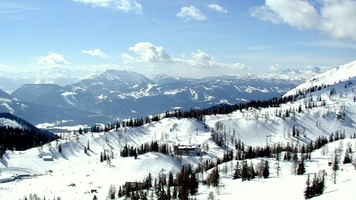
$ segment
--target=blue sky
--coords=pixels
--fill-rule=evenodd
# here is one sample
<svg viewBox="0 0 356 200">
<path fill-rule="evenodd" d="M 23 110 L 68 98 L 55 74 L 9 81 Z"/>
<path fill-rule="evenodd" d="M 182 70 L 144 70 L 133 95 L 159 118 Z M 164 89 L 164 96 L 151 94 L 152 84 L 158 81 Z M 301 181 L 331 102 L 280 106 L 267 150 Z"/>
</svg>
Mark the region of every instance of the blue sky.
<svg viewBox="0 0 356 200">
<path fill-rule="evenodd" d="M 254 1 L 236 0 L 232 1 L 206 0 L 202 1 L 182 0 L 56 0 L 52 1 L 44 0 L 8 0 L 0 2 L 0 67 L 2 71 L 19 71 L 45 69 L 56 67 L 67 68 L 74 70 L 102 70 L 109 69 L 130 70 L 145 74 L 155 74 L 162 73 L 181 76 L 196 77 L 227 74 L 259 73 L 291 68 L 305 70 L 313 66 L 330 67 L 347 63 L 356 59 L 356 16 L 356 0 L 278 0 Z"/>
</svg>

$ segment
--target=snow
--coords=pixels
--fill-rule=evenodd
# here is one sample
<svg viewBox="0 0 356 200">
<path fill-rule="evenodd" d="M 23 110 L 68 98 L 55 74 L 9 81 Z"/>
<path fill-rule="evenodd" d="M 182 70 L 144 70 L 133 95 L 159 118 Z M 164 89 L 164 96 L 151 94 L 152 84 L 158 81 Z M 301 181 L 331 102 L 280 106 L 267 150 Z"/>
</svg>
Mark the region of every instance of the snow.
<svg viewBox="0 0 356 200">
<path fill-rule="evenodd" d="M 325 170 L 327 174 L 324 194 L 313 199 L 355 199 L 356 171 L 351 164 L 341 164 L 338 172 L 337 183 L 333 184 L 330 178 L 331 168 L 328 164 L 334 153 L 334 149 L 340 148 L 339 159 L 342 160 L 347 145 L 352 145 L 352 150 L 356 153 L 356 139 L 348 139 L 355 133 L 356 115 L 356 108 L 354 100 L 356 93 L 355 77 L 345 78 L 345 73 L 348 77 L 354 71 L 355 61 L 320 75 L 312 84 L 321 84 L 325 81 L 337 80 L 333 86 L 339 93 L 330 96 L 330 87 L 316 92 L 296 102 L 285 104 L 278 108 L 252 109 L 239 111 L 226 115 L 215 115 L 205 116 L 205 123 L 190 119 L 167 118 L 140 127 L 132 128 L 127 127 L 100 133 L 88 133 L 81 135 L 75 135 L 71 132 L 65 132 L 65 137 L 47 144 L 40 148 L 33 148 L 26 151 L 7 151 L 0 163 L 0 180 L 8 178 L 16 174 L 37 175 L 30 178 L 0 184 L 0 199 L 20 199 L 27 195 L 35 193 L 42 197 L 51 198 L 59 196 L 63 199 L 92 199 L 94 194 L 90 193 L 91 189 L 96 189 L 98 199 L 106 199 L 110 185 L 114 184 L 117 188 L 127 181 L 142 181 L 150 172 L 154 178 L 160 173 L 179 172 L 183 164 L 189 163 L 194 166 L 207 159 L 214 159 L 223 155 L 226 149 L 216 145 L 211 138 L 211 131 L 220 122 L 223 126 L 223 130 L 218 130 L 227 134 L 227 148 L 235 149 L 233 141 L 239 139 L 247 146 L 263 146 L 267 144 L 306 144 L 320 136 L 329 136 L 331 132 L 346 132 L 346 139 L 330 143 L 312 153 L 311 159 L 306 161 L 306 174 L 298 176 L 292 175 L 290 171 L 292 163 L 288 161 L 279 161 L 281 169 L 278 177 L 276 171 L 276 159 L 268 158 L 270 169 L 270 179 L 254 179 L 250 181 L 232 180 L 232 173 L 236 164 L 235 160 L 219 165 L 222 187 L 218 192 L 215 188 L 211 188 L 201 185 L 195 199 L 207 199 L 209 192 L 213 192 L 217 199 L 233 199 L 237 197 L 246 197 L 253 199 L 271 198 L 276 199 L 304 199 L 303 192 L 306 186 L 307 173 L 312 175 L 320 170 Z M 182 156 L 181 160 L 172 156 L 155 153 L 140 154 L 136 160 L 132 157 L 125 158 L 119 157 L 121 148 L 126 144 L 137 146 L 154 140 L 172 146 L 179 143 L 184 144 L 209 145 L 209 150 L 203 149 L 204 153 L 200 156 Z M 297 108 L 302 105 L 302 113 L 297 112 L 290 118 L 276 117 L 274 112 Z M 318 95 L 325 101 L 326 105 L 308 109 L 303 106 L 308 99 L 313 97 L 315 102 Z M 110 163 L 100 162 L 100 155 L 102 151 L 113 152 L 115 157 Z M 291 136 L 293 125 L 306 135 L 296 138 Z M 345 112 L 346 116 L 344 120 L 339 120 L 335 117 L 340 111 Z M 52 156 L 54 160 L 50 162 L 42 160 L 42 156 Z M 255 164 L 266 158 L 258 158 L 247 161 Z M 87 153 L 83 151 L 89 142 L 90 148 Z M 62 153 L 58 153 L 58 145 L 62 145 Z M 309 82 L 299 87 L 306 87 Z M 228 173 L 223 173 L 225 166 Z M 352 84 L 345 86 L 350 80 Z M 72 130 L 76 128 L 66 127 Z"/>
<path fill-rule="evenodd" d="M 76 95 L 78 93 L 66 91 L 62 93 L 62 97 L 63 96 Z"/>
<path fill-rule="evenodd" d="M 22 126 L 16 122 L 16 121 L 5 118 L 0 118 L 0 127 L 5 127 L 3 126 L 8 127 L 12 127 L 16 128 L 14 127 L 19 127 L 21 128 Z"/>
<path fill-rule="evenodd" d="M 308 81 L 298 86 L 285 94 L 285 96 L 293 95 L 298 90 L 308 89 L 313 86 L 321 86 L 322 84 L 327 85 L 332 85 L 339 82 L 348 80 L 349 79 L 356 76 L 356 60 L 344 65 L 338 66 L 330 70 L 316 76 L 312 78 Z"/>
</svg>

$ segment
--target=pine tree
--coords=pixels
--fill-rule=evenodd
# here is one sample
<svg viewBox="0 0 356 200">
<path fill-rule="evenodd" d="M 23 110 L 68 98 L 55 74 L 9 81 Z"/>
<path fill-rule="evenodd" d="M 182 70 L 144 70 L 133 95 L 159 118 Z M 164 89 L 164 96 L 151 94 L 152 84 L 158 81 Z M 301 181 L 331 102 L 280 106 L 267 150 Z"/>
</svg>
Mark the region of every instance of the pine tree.
<svg viewBox="0 0 356 200">
<path fill-rule="evenodd" d="M 220 181 L 220 177 L 218 167 L 217 165 L 213 170 L 212 172 L 213 176 L 213 180 L 212 184 L 215 188 L 216 187 L 219 185 Z"/>
<path fill-rule="evenodd" d="M 274 164 L 276 164 L 276 172 L 278 178 L 279 176 L 279 174 L 281 169 L 279 163 L 279 161 L 278 161 Z"/>
<path fill-rule="evenodd" d="M 58 146 L 58 152 L 61 153 L 62 153 L 62 145 L 60 143 Z"/>
<path fill-rule="evenodd" d="M 334 157 L 332 165 L 332 179 L 334 183 L 335 185 L 336 183 L 336 182 L 339 166 L 338 161 L 337 150 L 335 149 L 334 153 Z"/>
<path fill-rule="evenodd" d="M 298 158 L 297 153 L 293 153 L 292 161 L 291 170 L 291 174 L 293 175 L 297 175 L 298 162 Z"/>
<path fill-rule="evenodd" d="M 158 183 L 156 185 L 155 190 L 156 194 L 156 198 L 159 200 L 166 199 L 166 193 L 164 189 L 164 186 L 166 182 L 166 178 L 165 174 L 161 173 L 160 173 L 158 177 Z"/>
<path fill-rule="evenodd" d="M 249 168 L 249 175 L 250 179 L 254 179 L 256 176 L 256 172 L 255 172 L 253 163 L 251 160 Z"/>
<path fill-rule="evenodd" d="M 263 176 L 264 178 L 268 178 L 269 176 L 269 164 L 267 160 L 266 160 L 264 164 L 263 171 Z"/>
<path fill-rule="evenodd" d="M 175 185 L 173 188 L 172 198 L 175 199 L 177 199 L 177 194 L 178 196 L 177 192 L 178 194 L 177 189 L 177 188 Z"/>
<path fill-rule="evenodd" d="M 237 161 L 235 168 L 234 174 L 233 175 L 233 179 L 237 179 L 241 178 L 242 171 L 241 167 L 239 163 L 239 161 Z"/>
<path fill-rule="evenodd" d="M 198 186 L 199 188 L 197 177 L 196 179 L 196 174 L 194 173 L 193 172 L 190 176 L 189 186 L 190 186 L 189 190 L 191 195 L 193 195 L 197 193 L 198 191 Z"/>
<path fill-rule="evenodd" d="M 325 186 L 325 172 L 324 170 L 320 170 L 317 177 L 317 185 L 314 190 L 315 190 L 315 193 L 317 196 L 323 194 L 323 193 Z"/>
<path fill-rule="evenodd" d="M 100 162 L 103 162 L 104 160 L 103 153 L 101 151 L 100 158 Z"/>
<path fill-rule="evenodd" d="M 311 192 L 310 181 L 310 175 L 308 174 L 306 183 L 307 185 L 307 186 L 304 191 L 304 195 L 305 199 L 309 199 L 312 198 Z"/>
<path fill-rule="evenodd" d="M 207 200 L 214 200 L 215 198 L 214 194 L 211 190 L 208 195 Z"/>
<path fill-rule="evenodd" d="M 116 189 L 114 185 L 112 183 L 109 188 L 108 194 L 108 198 L 111 199 L 115 199 L 116 195 Z"/>
<path fill-rule="evenodd" d="M 242 181 L 249 180 L 250 180 L 249 173 L 249 169 L 247 163 L 248 162 L 244 160 L 243 163 L 241 177 Z"/>
<path fill-rule="evenodd" d="M 343 159 L 343 164 L 351 163 L 352 162 L 349 154 L 349 150 L 348 148 L 345 152 L 344 161 Z"/>
<path fill-rule="evenodd" d="M 298 166 L 297 171 L 297 175 L 302 175 L 306 172 L 305 168 L 304 159 L 302 159 Z"/>
</svg>

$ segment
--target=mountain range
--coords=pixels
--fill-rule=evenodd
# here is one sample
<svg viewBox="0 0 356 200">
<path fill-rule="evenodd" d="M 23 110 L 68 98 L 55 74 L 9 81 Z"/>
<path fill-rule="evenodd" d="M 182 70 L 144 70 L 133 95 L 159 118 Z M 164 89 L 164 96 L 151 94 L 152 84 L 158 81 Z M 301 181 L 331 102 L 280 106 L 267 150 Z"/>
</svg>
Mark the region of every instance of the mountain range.
<svg viewBox="0 0 356 200">
<path fill-rule="evenodd" d="M 119 119 L 141 117 L 176 109 L 205 108 L 223 103 L 232 104 L 257 99 L 263 100 L 282 95 L 304 81 L 309 77 L 316 75 L 315 71 L 302 72 L 295 70 L 289 70 L 272 74 L 262 74 L 257 76 L 253 74 L 227 75 L 216 77 L 194 78 L 175 77 L 163 74 L 156 75 L 150 78 L 136 72 L 123 70 L 108 70 L 101 74 L 88 77 L 68 85 L 63 85 L 52 83 L 25 84 L 9 94 L 2 91 L 0 112 L 10 112 L 35 124 L 60 121 L 73 124 L 84 123 L 108 122 Z M 49 76 L 50 81 L 54 77 L 64 78 L 64 70 L 55 69 L 56 75 Z M 49 72 L 43 72 L 44 76 L 40 80 L 45 80 Z"/>
</svg>

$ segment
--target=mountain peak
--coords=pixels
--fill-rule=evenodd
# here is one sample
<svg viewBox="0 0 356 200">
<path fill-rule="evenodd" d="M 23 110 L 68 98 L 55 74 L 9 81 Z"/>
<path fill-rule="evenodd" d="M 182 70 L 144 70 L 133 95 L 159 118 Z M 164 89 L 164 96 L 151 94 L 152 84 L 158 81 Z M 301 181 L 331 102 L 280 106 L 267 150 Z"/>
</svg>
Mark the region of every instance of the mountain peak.
<svg viewBox="0 0 356 200">
<path fill-rule="evenodd" d="M 92 79 L 96 81 L 101 81 L 99 82 L 107 83 L 115 81 L 119 84 L 122 85 L 134 85 L 143 83 L 147 83 L 152 82 L 152 81 L 143 75 L 132 71 L 108 69 L 105 72 L 98 76 L 93 77 Z"/>
</svg>

